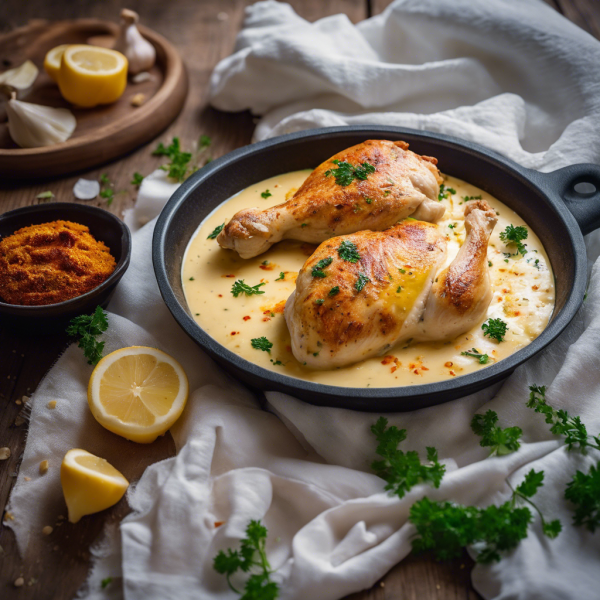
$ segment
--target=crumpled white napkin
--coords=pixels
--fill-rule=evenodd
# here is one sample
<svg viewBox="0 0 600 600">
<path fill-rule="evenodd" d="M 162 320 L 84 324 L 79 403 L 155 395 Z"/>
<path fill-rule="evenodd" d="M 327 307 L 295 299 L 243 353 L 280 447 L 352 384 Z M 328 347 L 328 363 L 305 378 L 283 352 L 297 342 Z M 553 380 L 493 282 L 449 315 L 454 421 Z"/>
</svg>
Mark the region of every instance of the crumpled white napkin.
<svg viewBox="0 0 600 600">
<path fill-rule="evenodd" d="M 439 490 L 418 485 L 401 501 L 383 494 L 383 482 L 369 472 L 375 446 L 369 428 L 378 416 L 310 406 L 279 393 L 266 393 L 271 406 L 280 418 L 260 410 L 253 396 L 223 373 L 183 334 L 162 303 L 152 273 L 150 250 L 152 222 L 134 234 L 132 263 L 111 304 L 107 350 L 134 344 L 156 345 L 176 357 L 188 372 L 192 392 L 184 415 L 172 430 L 179 454 L 150 467 L 127 497 L 134 511 L 96 552 L 97 558 L 84 595 L 90 598 L 236 598 L 211 567 L 212 558 L 222 547 L 235 546 L 250 518 L 262 518 L 269 530 L 268 554 L 286 600 L 335 599 L 372 584 L 409 552 L 413 527 L 406 520 L 411 503 L 424 495 L 483 505 L 502 502 L 510 495 L 507 479 L 515 486 L 530 468 L 546 470 L 545 485 L 535 498 L 546 516 L 563 520 L 564 530 L 553 542 L 542 536 L 537 514 L 528 538 L 498 564 L 473 569 L 473 584 L 485 598 L 550 600 L 596 597 L 599 583 L 600 536 L 570 525 L 571 513 L 561 494 L 576 469 L 587 471 L 599 456 L 568 453 L 550 433 L 541 416 L 524 407 L 530 383 L 549 384 L 548 400 L 581 416 L 594 434 L 600 430 L 600 264 L 593 268 L 587 302 L 572 324 L 549 349 L 517 370 L 504 384 L 457 401 L 411 413 L 388 415 L 391 423 L 409 429 L 403 447 L 423 452 L 426 445 L 435 445 L 449 470 Z M 251 106 L 255 112 L 269 111 L 257 136 L 326 123 L 383 122 L 438 130 L 484 143 L 524 164 L 545 170 L 600 158 L 596 97 L 600 45 L 536 0 L 472 3 L 459 0 L 397 2 L 383 15 L 354 27 L 342 15 L 308 25 L 285 5 L 267 1 L 248 8 L 246 29 L 240 35 L 239 52 L 218 66 L 214 76 L 215 103 L 230 110 Z M 14 529 L 21 549 L 58 513 L 64 513 L 57 467 L 67 449 L 78 445 L 107 458 L 119 469 L 127 459 L 128 443 L 104 431 L 90 418 L 84 394 L 90 371 L 77 348 L 70 347 L 35 392 L 28 443 L 9 509 L 16 519 L 7 523 Z M 517 424 L 524 429 L 524 444 L 517 454 L 489 459 L 468 426 L 473 414 L 490 408 L 499 412 L 502 427 Z M 149 178 L 142 184 L 137 211 L 146 220 L 162 201 Z M 50 472 L 40 477 L 37 464 L 50 457 Z M 587 243 L 590 260 L 599 257 L 598 244 Z M 99 582 L 109 575 L 115 580 L 103 591 Z M 405 113 L 409 111 L 447 112 L 420 116 Z M 50 412 L 45 405 L 56 398 L 59 409 Z M 279 119 L 288 117 L 282 126 L 271 129 Z"/>
</svg>

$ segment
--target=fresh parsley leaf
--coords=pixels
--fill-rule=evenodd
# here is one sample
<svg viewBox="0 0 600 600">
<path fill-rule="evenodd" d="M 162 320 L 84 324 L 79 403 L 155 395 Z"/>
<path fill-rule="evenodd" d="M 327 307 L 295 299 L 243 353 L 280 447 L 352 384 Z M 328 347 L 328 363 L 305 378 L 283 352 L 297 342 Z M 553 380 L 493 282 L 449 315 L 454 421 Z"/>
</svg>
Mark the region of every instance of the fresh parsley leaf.
<svg viewBox="0 0 600 600">
<path fill-rule="evenodd" d="M 231 291 L 232 295 L 237 298 L 240 294 L 244 294 L 248 296 L 264 294 L 264 292 L 258 289 L 266 284 L 264 283 L 259 283 L 254 286 L 250 286 L 245 284 L 244 280 L 236 280 L 233 285 Z"/>
<path fill-rule="evenodd" d="M 241 595 L 242 593 L 234 587 L 230 580 L 231 576 L 239 570 L 247 574 L 252 568 L 260 572 L 251 574 L 245 584 L 244 593 L 241 600 L 274 600 L 279 597 L 279 586 L 270 579 L 273 571 L 268 561 L 265 548 L 267 536 L 267 530 L 260 521 L 251 520 L 246 529 L 246 537 L 240 541 L 240 551 L 229 548 L 225 551 L 221 550 L 213 559 L 213 568 L 219 573 L 225 575 L 229 586 L 234 592 Z"/>
<path fill-rule="evenodd" d="M 263 351 L 270 353 L 271 348 L 273 347 L 273 343 L 269 341 L 266 337 L 263 336 L 259 338 L 255 338 L 251 339 L 251 346 L 255 349 Z"/>
<path fill-rule="evenodd" d="M 402 290 L 402 286 L 398 286 L 396 290 L 396 293 L 400 293 Z"/>
<path fill-rule="evenodd" d="M 406 272 L 406 270 L 402 268 L 400 268 L 398 269 L 401 274 L 405 274 Z"/>
<path fill-rule="evenodd" d="M 45 191 L 36 195 L 36 199 L 51 199 L 55 197 L 54 193 L 51 191 Z"/>
<path fill-rule="evenodd" d="M 102 173 L 99 179 L 99 180 L 101 184 L 106 185 L 110 185 L 110 183 L 109 178 L 107 173 Z"/>
<path fill-rule="evenodd" d="M 345 161 L 340 162 L 340 161 L 336 159 L 332 161 L 337 167 L 336 169 L 330 169 L 325 172 L 325 177 L 329 177 L 333 174 L 337 184 L 343 187 L 350 185 L 355 179 L 362 180 L 366 180 L 368 176 L 376 171 L 375 167 L 367 162 L 363 162 L 360 166 L 354 166 Z"/>
<path fill-rule="evenodd" d="M 450 187 L 446 187 L 443 183 L 442 185 L 441 183 L 438 196 L 438 201 L 441 201 L 449 198 L 450 194 L 456 194 L 456 190 Z"/>
<path fill-rule="evenodd" d="M 107 199 L 107 206 L 110 206 L 114 200 L 115 193 L 113 189 L 111 188 L 106 188 L 100 191 L 100 197 Z"/>
<path fill-rule="evenodd" d="M 452 229 L 454 229 L 456 226 L 456 224 L 449 224 L 448 227 Z"/>
<path fill-rule="evenodd" d="M 506 322 L 499 318 L 494 319 L 490 318 L 486 322 L 482 324 L 482 330 L 484 331 L 484 335 L 500 342 L 504 341 L 504 337 L 506 334 L 508 327 Z"/>
<path fill-rule="evenodd" d="M 474 433 L 482 438 L 480 442 L 481 447 L 491 447 L 491 455 L 495 455 L 502 456 L 516 451 L 520 446 L 519 440 L 522 434 L 522 430 L 518 427 L 514 426 L 503 429 L 495 424 L 499 421 L 497 413 L 492 410 L 488 410 L 484 415 L 475 414 L 471 422 L 471 427 Z"/>
<path fill-rule="evenodd" d="M 263 199 L 266 199 L 272 196 L 268 188 L 267 190 L 266 190 L 260 194 Z"/>
<path fill-rule="evenodd" d="M 361 258 L 356 245 L 352 242 L 348 240 L 343 240 L 338 248 L 338 254 L 340 258 L 350 263 L 354 263 L 358 262 Z"/>
<path fill-rule="evenodd" d="M 473 357 L 478 359 L 479 364 L 487 364 L 489 361 L 489 355 L 478 352 L 477 349 L 473 348 L 469 351 L 467 351 L 461 352 L 461 355 Z"/>
<path fill-rule="evenodd" d="M 107 577 L 101 580 L 101 588 L 104 589 L 111 583 L 112 583 L 113 579 L 112 577 Z"/>
<path fill-rule="evenodd" d="M 308 223 L 302 223 L 301 226 L 301 228 L 307 227 L 308 225 Z"/>
<path fill-rule="evenodd" d="M 527 406 L 544 415 L 546 423 L 551 424 L 550 430 L 553 434 L 563 436 L 568 450 L 577 448 L 585 455 L 588 448 L 594 448 L 600 450 L 600 436 L 589 436 L 585 425 L 579 416 L 571 417 L 567 411 L 562 409 L 556 410 L 547 404 L 545 396 L 546 390 L 545 386 L 532 385 L 530 388 L 530 395 Z"/>
<path fill-rule="evenodd" d="M 207 237 L 207 239 L 216 239 L 223 229 L 225 223 L 224 223 L 214 228 L 216 229 L 214 229 Z"/>
<path fill-rule="evenodd" d="M 370 279 L 365 275 L 361 273 L 358 276 L 357 280 L 355 283 L 355 288 L 359 293 L 364 288 L 366 284 L 370 282 Z"/>
<path fill-rule="evenodd" d="M 481 195 L 473 196 L 467 196 L 469 195 L 461 197 L 465 203 L 466 202 L 474 200 L 482 200 L 482 196 Z"/>
<path fill-rule="evenodd" d="M 136 186 L 140 186 L 144 178 L 139 172 L 134 172 L 132 179 L 130 183 L 131 185 Z"/>
<path fill-rule="evenodd" d="M 315 304 L 321 306 L 319 305 L 323 305 L 325 301 L 324 299 L 317 299 L 316 301 L 315 299 Z"/>
<path fill-rule="evenodd" d="M 567 486 L 564 497 L 575 505 L 575 510 L 573 520 L 573 524 L 577 526 L 584 526 L 589 531 L 594 533 L 596 529 L 600 527 L 600 460 L 596 466 L 592 465 L 588 473 L 586 474 L 578 470 L 572 480 Z"/>
<path fill-rule="evenodd" d="M 275 281 L 282 280 L 286 279 L 285 278 L 285 274 L 284 272 L 280 272 L 279 277 L 275 279 Z"/>
<path fill-rule="evenodd" d="M 329 266 L 333 262 L 333 258 L 327 256 L 326 258 L 319 260 L 313 267 L 311 271 L 312 277 L 326 278 L 326 273 L 322 270 Z"/>
<path fill-rule="evenodd" d="M 274 361 L 271 358 L 271 363 L 276 366 L 284 366 L 284 363 L 278 359 Z"/>
<path fill-rule="evenodd" d="M 506 245 L 514 244 L 517 249 L 517 254 L 525 255 L 527 251 L 522 241 L 528 238 L 528 229 L 523 226 L 519 226 L 515 227 L 511 224 L 506 227 L 505 231 L 500 233 L 500 238 Z"/>
<path fill-rule="evenodd" d="M 493 265 L 492 261 L 489 261 L 488 259 L 488 267 L 492 267 Z"/>
<path fill-rule="evenodd" d="M 169 177 L 174 179 L 179 182 L 183 182 L 189 174 L 189 164 L 192 158 L 192 154 L 187 152 L 181 152 L 180 141 L 178 137 L 174 137 L 170 145 L 166 147 L 160 142 L 152 154 L 156 156 L 165 156 L 169 158 L 170 162 L 160 167 L 167 172 Z"/>
<path fill-rule="evenodd" d="M 371 431 L 376 437 L 378 444 L 376 452 L 383 459 L 373 462 L 371 466 L 375 474 L 387 482 L 385 489 L 401 499 L 415 484 L 427 482 L 438 488 L 446 470 L 445 466 L 439 463 L 436 448 L 427 447 L 427 464 L 422 463 L 416 451 L 404 452 L 398 448 L 399 443 L 406 439 L 406 430 L 392 426 L 388 427 L 388 420 L 381 416 L 376 423 L 371 427 Z"/>
<path fill-rule="evenodd" d="M 365 200 L 367 204 L 371 204 L 373 201 L 373 199 L 368 197 L 365 197 Z"/>
<path fill-rule="evenodd" d="M 335 286 L 331 288 L 328 294 L 329 297 L 332 297 L 338 294 L 340 290 L 339 291 L 339 286 Z"/>
<path fill-rule="evenodd" d="M 84 355 L 88 360 L 88 364 L 95 365 L 101 360 L 105 342 L 97 342 L 96 338 L 106 331 L 108 326 L 107 314 L 98 305 L 92 315 L 82 315 L 72 318 L 65 332 L 71 336 L 79 338 L 78 342 L 78 346 L 83 349 Z"/>
<path fill-rule="evenodd" d="M 198 141 L 198 148 L 200 149 L 204 149 L 208 148 L 211 144 L 212 142 L 211 138 L 207 135 L 203 134 L 204 135 L 201 135 Z"/>
</svg>

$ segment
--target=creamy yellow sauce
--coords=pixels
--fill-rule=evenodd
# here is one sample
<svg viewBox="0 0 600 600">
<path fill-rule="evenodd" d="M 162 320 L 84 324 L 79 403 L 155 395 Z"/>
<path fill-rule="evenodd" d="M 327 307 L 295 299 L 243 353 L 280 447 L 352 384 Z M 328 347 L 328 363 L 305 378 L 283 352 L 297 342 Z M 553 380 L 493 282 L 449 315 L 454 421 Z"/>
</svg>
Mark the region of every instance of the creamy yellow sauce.
<svg viewBox="0 0 600 600">
<path fill-rule="evenodd" d="M 528 252 L 524 256 L 516 255 L 515 245 L 506 246 L 498 235 L 510 224 L 528 226 L 514 211 L 482 190 L 453 177 L 445 177 L 445 185 L 457 191 L 442 201 L 447 211 L 438 225 L 446 235 L 448 243 L 447 265 L 455 257 L 465 237 L 464 220 L 465 196 L 482 196 L 498 213 L 498 221 L 489 243 L 488 258 L 491 263 L 490 274 L 494 294 L 486 316 L 476 327 L 452 341 L 443 343 L 403 343 L 387 351 L 386 355 L 328 371 L 317 371 L 308 368 L 294 358 L 290 348 L 290 337 L 283 315 L 284 303 L 294 290 L 297 273 L 316 246 L 292 241 L 280 242 L 261 255 L 251 259 L 241 259 L 234 251 L 221 249 L 215 239 L 206 239 L 214 229 L 228 220 L 240 209 L 251 207 L 267 208 L 282 203 L 293 194 L 312 171 L 303 170 L 274 177 L 253 185 L 221 204 L 201 225 L 189 244 L 183 262 L 182 277 L 187 303 L 196 322 L 217 341 L 231 351 L 260 366 L 286 375 L 324 384 L 349 387 L 389 387 L 430 383 L 478 371 L 512 354 L 535 339 L 546 327 L 554 306 L 554 279 L 549 261 L 540 241 L 531 228 L 525 241 Z M 501 318 L 509 325 L 504 342 L 499 343 L 484 336 L 480 325 L 488 318 Z M 231 291 L 234 282 L 241 279 L 251 286 L 264 283 L 259 289 L 265 294 L 233 297 Z M 265 337 L 274 344 L 270 353 L 252 348 L 251 339 Z M 475 358 L 460 354 L 473 348 L 491 358 L 486 366 Z"/>
</svg>

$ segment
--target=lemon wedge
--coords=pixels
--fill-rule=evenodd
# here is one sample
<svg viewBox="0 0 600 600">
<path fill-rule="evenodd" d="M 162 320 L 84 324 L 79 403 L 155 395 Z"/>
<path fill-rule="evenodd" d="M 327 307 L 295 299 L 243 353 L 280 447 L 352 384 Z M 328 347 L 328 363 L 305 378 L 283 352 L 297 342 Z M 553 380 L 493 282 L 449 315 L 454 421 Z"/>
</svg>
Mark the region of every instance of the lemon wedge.
<svg viewBox="0 0 600 600">
<path fill-rule="evenodd" d="M 116 51 L 100 47 L 85 45 L 69 45 L 63 52 L 58 75 L 58 83 L 61 94 L 67 101 L 82 107 L 92 107 L 102 104 L 110 104 L 119 99 L 124 92 L 127 82 L 128 61 L 124 55 Z"/>
<path fill-rule="evenodd" d="M 46 54 L 44 61 L 44 69 L 54 82 L 58 82 L 58 78 L 63 54 L 68 45 L 67 43 L 53 48 Z"/>
<path fill-rule="evenodd" d="M 68 511 L 69 522 L 76 523 L 84 516 L 104 510 L 116 504 L 123 496 L 128 488 L 129 482 L 122 474 L 105 460 L 81 449 L 71 449 L 66 454 L 61 465 L 61 482 Z"/>
<path fill-rule="evenodd" d="M 130 440 L 141 443 L 150 443 L 169 429 L 179 417 L 184 409 L 188 394 L 188 383 L 186 375 L 180 364 L 170 356 L 155 348 L 136 346 L 119 349 L 104 357 L 95 368 L 90 379 L 88 389 L 88 402 L 93 415 L 98 422 L 107 429 Z"/>
</svg>

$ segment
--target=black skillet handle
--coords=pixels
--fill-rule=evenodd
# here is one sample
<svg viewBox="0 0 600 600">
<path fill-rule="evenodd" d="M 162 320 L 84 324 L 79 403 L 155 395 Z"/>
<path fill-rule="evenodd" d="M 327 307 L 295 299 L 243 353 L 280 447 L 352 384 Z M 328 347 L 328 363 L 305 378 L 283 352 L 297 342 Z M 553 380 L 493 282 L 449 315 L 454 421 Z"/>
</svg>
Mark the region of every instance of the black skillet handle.
<svg viewBox="0 0 600 600">
<path fill-rule="evenodd" d="M 584 236 L 600 227 L 600 165 L 590 164 L 576 164 L 548 173 L 540 174 L 544 186 L 553 193 L 559 195 L 575 218 Z"/>
</svg>

